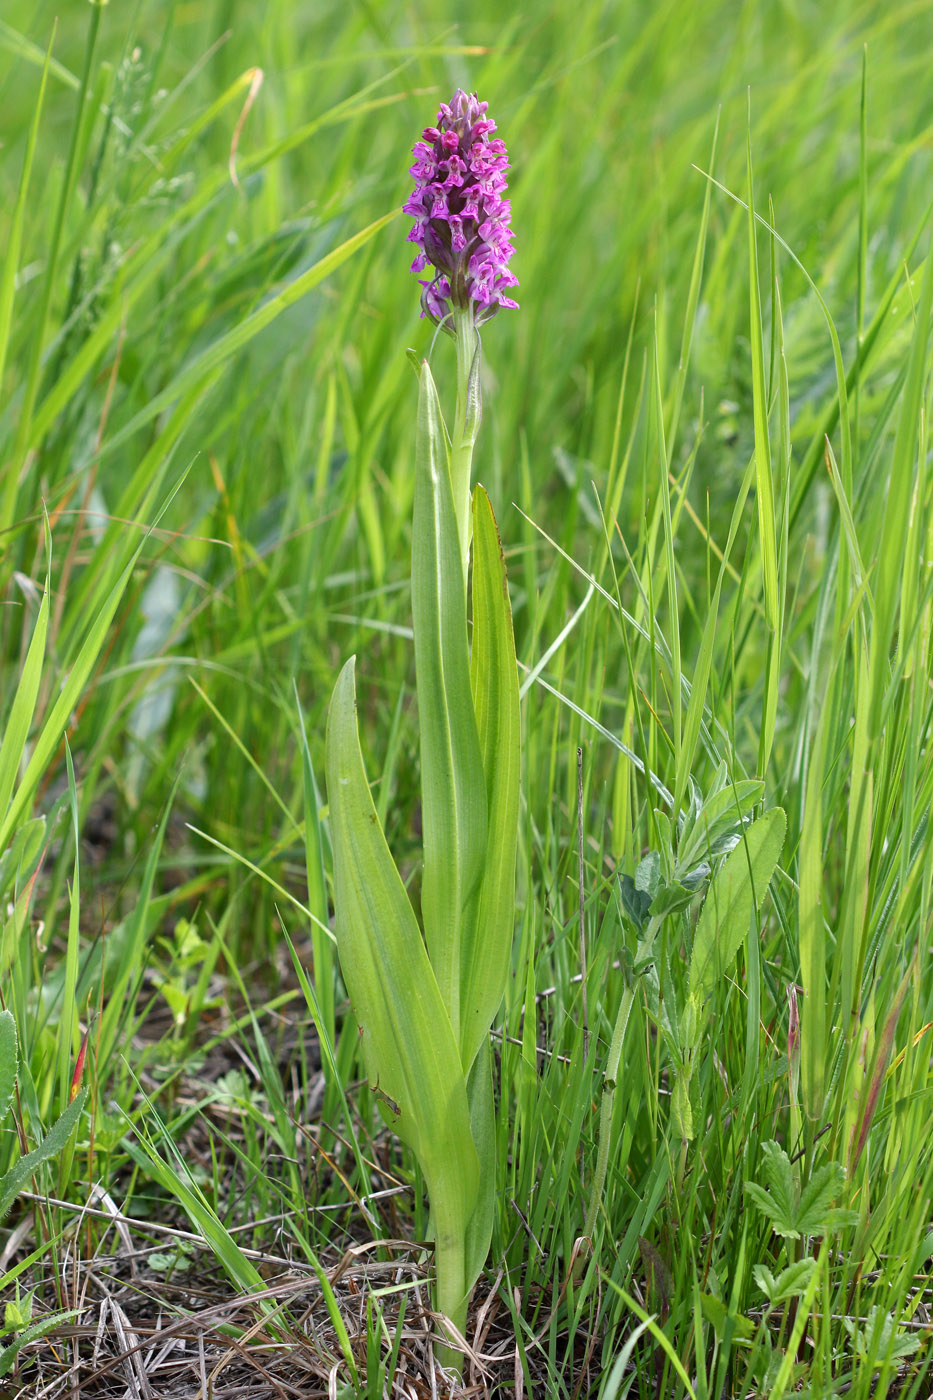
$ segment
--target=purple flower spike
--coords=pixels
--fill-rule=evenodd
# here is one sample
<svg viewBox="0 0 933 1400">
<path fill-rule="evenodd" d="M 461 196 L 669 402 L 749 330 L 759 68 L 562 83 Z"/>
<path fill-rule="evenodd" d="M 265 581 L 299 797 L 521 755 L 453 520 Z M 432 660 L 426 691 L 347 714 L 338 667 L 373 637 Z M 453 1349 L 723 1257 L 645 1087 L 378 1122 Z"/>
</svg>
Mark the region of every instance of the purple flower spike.
<svg viewBox="0 0 933 1400">
<path fill-rule="evenodd" d="M 488 104 L 458 89 L 450 104 L 441 104 L 436 126 L 426 127 L 413 149 L 415 163 L 409 171 L 415 180 L 414 192 L 402 209 L 416 220 L 407 238 L 420 249 L 410 268 L 418 274 L 430 265 L 436 270 L 433 279 L 422 279 L 422 315 L 452 331 L 451 308 L 472 309 L 475 325 L 481 325 L 503 307 L 517 309 L 518 304 L 505 293 L 519 282 L 507 266 L 512 255 L 511 206 L 508 199 L 505 172 L 509 167 L 505 142 L 491 138 L 496 123 L 485 117 Z"/>
</svg>

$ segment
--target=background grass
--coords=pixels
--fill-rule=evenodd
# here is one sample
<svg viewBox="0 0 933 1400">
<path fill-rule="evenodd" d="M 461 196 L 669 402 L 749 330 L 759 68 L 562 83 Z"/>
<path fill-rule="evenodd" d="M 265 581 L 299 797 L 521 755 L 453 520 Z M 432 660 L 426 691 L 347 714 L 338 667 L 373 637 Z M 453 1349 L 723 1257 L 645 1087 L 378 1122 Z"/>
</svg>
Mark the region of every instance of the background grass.
<svg viewBox="0 0 933 1400">
<path fill-rule="evenodd" d="M 447 6 L 192 3 L 54 7 L 7 0 L 0 25 L 0 483 L 4 752 L 2 997 L 17 1019 L 22 1070 L 0 1171 L 62 1111 L 85 1030 L 90 1109 L 71 1151 L 36 1178 L 33 1205 L 11 1216 L 3 1292 L 33 1280 L 36 1310 L 76 1306 L 75 1264 L 123 1280 L 111 1224 L 37 1198 L 83 1203 L 98 1182 L 126 1215 L 197 1234 L 144 1256 L 140 1294 L 182 1314 L 309 1270 L 317 1302 L 305 1326 L 277 1295 L 251 1305 L 272 1349 L 363 1394 L 403 1393 L 418 1275 L 384 1250 L 368 1315 L 315 1273 L 372 1238 L 424 1239 L 421 1192 L 356 1080 L 355 1031 L 329 978 L 329 854 L 322 774 L 325 708 L 340 661 L 358 651 L 363 741 L 393 853 L 416 873 L 420 822 L 408 583 L 415 386 L 404 351 L 428 352 L 400 217 L 411 142 L 457 84 L 486 97 L 510 148 L 521 312 L 501 315 L 485 331 L 485 419 L 477 459 L 506 544 L 524 692 L 524 784 L 514 978 L 499 1026 L 503 1190 L 487 1285 L 491 1384 L 543 1394 L 685 1395 L 737 1395 L 925 1393 L 930 1236 L 930 530 L 925 270 L 933 102 L 925 75 L 933 30 L 927 5 L 686 4 L 525 7 L 508 20 L 483 0 L 465 17 Z M 689 803 L 688 774 L 707 796 L 722 763 L 728 784 L 756 774 L 789 821 L 780 867 L 737 962 L 725 968 L 692 1036 L 684 1028 L 686 962 L 697 911 L 668 919 L 656 974 L 641 979 L 615 1102 L 609 1179 L 592 1248 L 580 1242 L 594 1164 L 602 1065 L 637 940 L 616 882 L 653 849 L 670 879 L 680 838 L 656 783 Z M 848 1171 L 832 1202 L 858 1219 L 783 1238 L 744 1187 L 769 1182 L 764 1142 L 785 1145 L 798 1193 L 833 1161 Z M 582 748 L 589 1055 L 585 1056 L 578 917 L 577 750 Z M 798 1297 L 769 1306 L 753 1268 L 800 1265 Z M 800 1084 L 788 1059 L 789 990 L 801 986 Z M 105 1381 L 79 1334 L 58 1344 L 102 1395 Z M 454 372 L 446 342 L 432 352 L 443 394 Z M 689 1080 L 693 1131 L 671 1102 Z M 758 228 L 749 236 L 749 135 Z"/>
</svg>

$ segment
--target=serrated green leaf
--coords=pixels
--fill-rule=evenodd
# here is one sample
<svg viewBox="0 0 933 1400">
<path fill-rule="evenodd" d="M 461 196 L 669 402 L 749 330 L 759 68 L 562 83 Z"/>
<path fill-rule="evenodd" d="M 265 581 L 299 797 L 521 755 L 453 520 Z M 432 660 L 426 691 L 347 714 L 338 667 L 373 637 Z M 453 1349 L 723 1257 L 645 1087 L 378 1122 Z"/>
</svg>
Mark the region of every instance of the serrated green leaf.
<svg viewBox="0 0 933 1400">
<path fill-rule="evenodd" d="M 917 1352 L 921 1338 L 915 1334 L 899 1332 L 899 1321 L 879 1305 L 873 1305 L 864 1323 L 860 1324 L 859 1319 L 844 1317 L 843 1322 L 846 1330 L 853 1339 L 858 1356 L 874 1370 L 879 1370 L 893 1362 L 905 1359 Z"/>
<path fill-rule="evenodd" d="M 712 990 L 715 980 L 729 968 L 749 930 L 753 904 L 763 899 L 784 843 L 786 821 L 783 809 L 775 808 L 762 816 L 747 829 L 744 838 L 725 860 L 713 879 L 699 919 L 690 960 L 689 991 L 703 999 Z"/>
<path fill-rule="evenodd" d="M 769 1190 L 754 1182 L 746 1182 L 745 1191 L 768 1219 L 776 1233 L 787 1238 L 827 1234 L 834 1230 L 858 1221 L 857 1213 L 833 1208 L 832 1204 L 842 1188 L 845 1178 L 844 1168 L 837 1162 L 826 1163 L 816 1170 L 798 1197 L 792 1165 L 786 1151 L 773 1141 L 762 1144 L 762 1176 Z"/>
<path fill-rule="evenodd" d="M 848 1223 L 848 1212 L 832 1211 L 832 1205 L 842 1189 L 845 1179 L 845 1170 L 839 1162 L 829 1162 L 817 1169 L 801 1192 L 797 1216 L 797 1227 L 802 1234 L 822 1234 L 833 1225 Z"/>
<path fill-rule="evenodd" d="M 701 1294 L 699 1298 L 702 1313 L 713 1328 L 718 1338 L 722 1340 L 729 1329 L 735 1337 L 751 1338 L 755 1328 L 748 1318 L 733 1313 L 723 1301 L 711 1294 Z"/>
<path fill-rule="evenodd" d="M 817 1265 L 817 1261 L 810 1256 L 793 1263 L 782 1270 L 776 1278 L 766 1266 L 759 1264 L 753 1265 L 753 1274 L 760 1289 L 773 1305 L 790 1299 L 802 1296 Z"/>
<path fill-rule="evenodd" d="M 462 1063 L 468 1073 L 480 1046 L 488 1041 L 488 1031 L 505 995 L 514 923 L 515 879 L 520 789 L 520 716 L 518 675 L 505 564 L 495 519 L 486 492 L 478 485 L 473 498 L 473 641 L 470 670 L 472 691 L 487 797 L 487 842 L 477 918 L 464 926 L 461 948 L 461 1009 L 460 1042 Z"/>
<path fill-rule="evenodd" d="M 417 1157 L 427 1182 L 439 1248 L 464 1247 L 466 1230 L 476 1202 L 479 1167 L 471 1132 L 469 1107 L 457 1043 L 414 913 L 389 851 L 370 793 L 357 732 L 353 658 L 340 672 L 328 714 L 326 742 L 326 775 L 333 849 L 338 953 L 344 979 L 361 1032 L 363 1062 L 369 1079 L 392 1112 L 392 1127 Z"/>
<path fill-rule="evenodd" d="M 433 379 L 426 361 L 422 367 L 419 399 L 412 553 L 412 603 L 421 754 L 424 851 L 422 910 L 428 954 L 455 1037 L 459 1043 L 461 955 L 464 929 L 476 921 L 487 846 L 487 798 L 481 750 L 471 692 L 465 594 L 460 548 L 442 421 Z"/>
<path fill-rule="evenodd" d="M 0 1180 L 0 1222 L 5 1217 L 19 1192 L 23 1189 L 38 1166 L 57 1155 L 63 1150 L 76 1127 L 87 1098 L 88 1090 L 84 1089 L 75 1097 L 36 1148 L 19 1159 Z"/>
<path fill-rule="evenodd" d="M 792 1165 L 785 1150 L 772 1140 L 762 1144 L 762 1175 L 769 1189 L 764 1195 L 767 1203 L 763 1206 L 758 1191 L 751 1191 L 751 1182 L 748 1188 L 754 1199 L 769 1217 L 776 1232 L 784 1236 L 797 1237 L 799 1232 L 796 1220 L 796 1196 Z"/>
</svg>

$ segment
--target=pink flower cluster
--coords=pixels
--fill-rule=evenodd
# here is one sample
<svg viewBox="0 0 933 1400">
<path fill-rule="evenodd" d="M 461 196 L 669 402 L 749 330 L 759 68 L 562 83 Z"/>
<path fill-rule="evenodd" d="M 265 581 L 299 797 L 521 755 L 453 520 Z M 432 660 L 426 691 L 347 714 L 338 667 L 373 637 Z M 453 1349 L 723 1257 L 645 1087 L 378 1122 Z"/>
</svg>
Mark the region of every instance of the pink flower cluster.
<svg viewBox="0 0 933 1400">
<path fill-rule="evenodd" d="M 450 317 L 451 307 L 472 308 L 477 326 L 492 317 L 500 307 L 517 308 L 517 303 L 505 293 L 519 282 L 507 266 L 512 255 L 511 206 L 508 199 L 505 172 L 509 167 L 505 142 L 490 138 L 497 125 L 485 116 L 488 104 L 458 89 L 450 104 L 441 104 L 435 127 L 427 127 L 413 149 L 416 160 L 410 171 L 416 183 L 414 192 L 402 209 L 416 220 L 407 238 L 420 248 L 411 269 L 419 273 L 430 265 L 436 270 L 434 278 L 422 279 L 422 313 L 439 325 Z"/>
</svg>

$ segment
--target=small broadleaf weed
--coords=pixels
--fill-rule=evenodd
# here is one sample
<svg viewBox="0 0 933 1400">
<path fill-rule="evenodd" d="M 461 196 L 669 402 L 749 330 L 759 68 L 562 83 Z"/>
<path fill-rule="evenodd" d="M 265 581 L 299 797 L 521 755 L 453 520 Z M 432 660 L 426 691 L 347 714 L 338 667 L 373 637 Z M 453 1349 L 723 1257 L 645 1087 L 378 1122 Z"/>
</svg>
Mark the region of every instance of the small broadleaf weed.
<svg viewBox="0 0 933 1400">
<path fill-rule="evenodd" d="M 814 1171 L 806 1185 L 798 1191 L 791 1162 L 786 1151 L 773 1141 L 767 1141 L 762 1147 L 764 1185 L 747 1181 L 745 1189 L 750 1198 L 769 1221 L 775 1233 L 785 1238 L 800 1239 L 806 1236 L 824 1236 L 859 1220 L 856 1212 L 834 1207 L 833 1202 L 838 1198 L 845 1180 L 845 1170 L 839 1162 L 826 1162 Z"/>
</svg>

